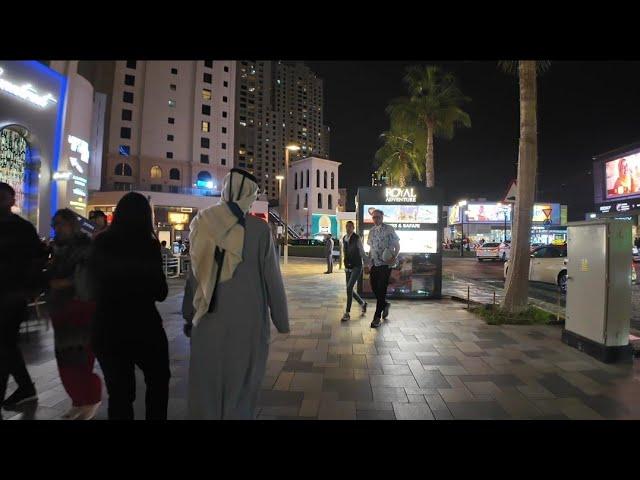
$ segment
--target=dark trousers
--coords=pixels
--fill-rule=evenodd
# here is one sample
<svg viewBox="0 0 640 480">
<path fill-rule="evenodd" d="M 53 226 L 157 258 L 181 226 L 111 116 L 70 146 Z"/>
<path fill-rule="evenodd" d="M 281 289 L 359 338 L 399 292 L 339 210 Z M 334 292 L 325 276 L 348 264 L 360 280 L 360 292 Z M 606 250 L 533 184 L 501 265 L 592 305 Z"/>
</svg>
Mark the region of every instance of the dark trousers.
<svg viewBox="0 0 640 480">
<path fill-rule="evenodd" d="M 145 403 L 145 419 L 150 420 L 166 420 L 168 404 L 170 375 L 168 343 L 165 331 L 162 327 L 158 327 L 154 332 L 146 332 L 147 335 L 136 340 L 126 339 L 96 341 L 94 347 L 102 370 L 109 397 L 108 402 L 108 418 L 120 420 L 134 420 L 134 414 L 133 403 L 136 397 L 135 366 L 137 365 L 143 372 L 146 386 Z"/>
<path fill-rule="evenodd" d="M 370 281 L 371 287 L 376 297 L 377 301 L 375 314 L 374 317 L 381 317 L 384 308 L 386 304 L 386 296 L 391 270 L 390 266 L 385 265 L 380 266 L 372 266 L 370 270 Z"/>
<path fill-rule="evenodd" d="M 358 293 L 354 291 L 354 287 L 359 279 L 362 273 L 362 266 L 351 269 L 345 269 L 346 276 L 347 292 L 347 299 L 346 312 L 349 313 L 352 305 L 352 300 L 354 297 L 359 305 L 363 305 L 364 303 Z"/>
<path fill-rule="evenodd" d="M 327 258 L 327 271 L 331 273 L 332 273 L 333 269 L 333 257 L 331 253 Z"/>
<path fill-rule="evenodd" d="M 19 332 L 20 324 L 27 319 L 27 302 L 23 299 L 0 299 L 0 400 L 4 402 L 9 375 L 13 376 L 19 388 L 30 388 L 33 382 L 28 372 L 21 352 L 19 348 Z"/>
</svg>

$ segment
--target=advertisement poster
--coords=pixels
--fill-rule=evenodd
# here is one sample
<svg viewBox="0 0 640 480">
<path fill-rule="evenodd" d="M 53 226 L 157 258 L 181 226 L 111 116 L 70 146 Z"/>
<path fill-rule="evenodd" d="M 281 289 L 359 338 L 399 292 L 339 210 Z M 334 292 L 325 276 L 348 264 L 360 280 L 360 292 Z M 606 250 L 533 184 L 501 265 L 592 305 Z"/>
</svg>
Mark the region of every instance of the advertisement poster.
<svg viewBox="0 0 640 480">
<path fill-rule="evenodd" d="M 537 223 L 545 223 L 555 225 L 561 225 L 561 210 L 559 204 L 535 204 L 533 212 L 532 222 Z"/>
<path fill-rule="evenodd" d="M 437 205 L 365 205 L 364 210 L 364 223 L 369 224 L 374 224 L 373 220 L 371 216 L 374 210 L 380 210 L 384 212 L 384 223 L 413 223 L 436 224 L 438 221 L 438 210 Z"/>
<path fill-rule="evenodd" d="M 627 197 L 633 197 L 640 196 L 640 152 L 606 162 L 606 197 L 608 200 Z"/>
<path fill-rule="evenodd" d="M 511 206 L 500 206 L 496 204 L 469 204 L 466 208 L 466 222 L 473 223 L 496 223 L 505 221 L 505 210 L 506 212 L 506 221 L 511 222 Z"/>
<path fill-rule="evenodd" d="M 461 219 L 460 218 L 460 209 L 459 205 L 456 204 L 449 207 L 448 224 L 452 225 L 460 223 Z"/>
<path fill-rule="evenodd" d="M 437 253 L 438 249 L 437 240 L 437 231 L 421 230 L 397 230 L 396 232 L 400 240 L 400 253 Z M 363 233 L 363 246 L 366 253 L 368 253 L 370 248 L 367 242 L 370 229 L 365 229 Z"/>
<path fill-rule="evenodd" d="M 334 238 L 338 238 L 338 227 L 337 222 L 336 215 L 317 214 L 312 214 L 311 221 L 311 233 L 313 237 L 322 236 L 331 233 Z"/>
</svg>

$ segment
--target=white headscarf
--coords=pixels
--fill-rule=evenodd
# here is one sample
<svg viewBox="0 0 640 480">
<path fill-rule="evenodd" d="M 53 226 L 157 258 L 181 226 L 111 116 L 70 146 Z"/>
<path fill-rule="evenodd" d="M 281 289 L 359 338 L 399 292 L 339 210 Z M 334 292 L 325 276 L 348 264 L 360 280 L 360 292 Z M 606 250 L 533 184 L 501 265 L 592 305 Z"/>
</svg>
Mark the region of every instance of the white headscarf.
<svg viewBox="0 0 640 480">
<path fill-rule="evenodd" d="M 218 268 L 214 255 L 217 247 L 225 252 L 219 279 L 219 284 L 231 279 L 236 268 L 243 260 L 242 255 L 244 243 L 245 229 L 239 221 L 239 217 L 244 217 L 257 197 L 258 185 L 248 173 L 238 169 L 233 169 L 224 178 L 221 204 L 201 210 L 192 221 L 190 225 L 190 251 L 192 270 L 197 282 L 193 302 L 196 312 L 193 320 L 194 326 L 207 313 L 214 291 Z"/>
</svg>

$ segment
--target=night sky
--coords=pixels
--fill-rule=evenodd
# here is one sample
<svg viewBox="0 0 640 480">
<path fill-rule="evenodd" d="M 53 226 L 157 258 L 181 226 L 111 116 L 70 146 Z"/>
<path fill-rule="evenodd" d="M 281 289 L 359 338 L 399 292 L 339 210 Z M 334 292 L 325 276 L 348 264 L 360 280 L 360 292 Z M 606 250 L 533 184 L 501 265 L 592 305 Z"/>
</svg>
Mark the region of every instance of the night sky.
<svg viewBox="0 0 640 480">
<path fill-rule="evenodd" d="M 307 65 L 324 80 L 325 121 L 331 128 L 331 159 L 342 162 L 340 177 L 341 187 L 349 187 L 349 209 L 353 209 L 353 200 L 357 187 L 370 185 L 375 151 L 380 145 L 378 135 L 389 127 L 388 119 L 384 111 L 389 99 L 407 94 L 402 79 L 405 67 L 412 64 L 436 64 L 455 74 L 460 88 L 472 100 L 465 108 L 471 117 L 472 127 L 458 129 L 453 140 L 435 139 L 435 167 L 436 185 L 443 188 L 448 204 L 463 199 L 484 197 L 490 200 L 502 200 L 510 181 L 516 176 L 519 131 L 518 88 L 517 77 L 501 72 L 496 62 L 478 62 L 306 61 Z M 593 211 L 592 156 L 640 141 L 640 62 L 568 62 L 554 61 L 538 79 L 539 182 L 537 200 L 563 203 L 569 205 L 569 220 L 582 220 L 585 212 Z"/>
</svg>

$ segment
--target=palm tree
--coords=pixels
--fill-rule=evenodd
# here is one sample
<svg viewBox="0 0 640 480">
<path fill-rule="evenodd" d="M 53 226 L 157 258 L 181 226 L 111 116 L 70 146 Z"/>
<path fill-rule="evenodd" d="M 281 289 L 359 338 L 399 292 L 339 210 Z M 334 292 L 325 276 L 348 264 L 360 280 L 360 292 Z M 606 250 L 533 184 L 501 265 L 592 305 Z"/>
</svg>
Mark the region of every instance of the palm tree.
<svg viewBox="0 0 640 480">
<path fill-rule="evenodd" d="M 505 296 L 501 308 L 511 313 L 516 313 L 527 308 L 528 300 L 528 276 L 530 260 L 530 253 L 529 249 L 531 230 L 532 212 L 535 199 L 535 185 L 538 159 L 537 152 L 537 72 L 546 68 L 549 62 L 523 61 L 517 62 L 501 62 L 501 68 L 513 72 L 517 71 L 519 79 L 520 131 L 516 200 L 513 221 L 511 252 L 505 287 Z"/>
<path fill-rule="evenodd" d="M 383 146 L 376 152 L 375 157 L 378 163 L 378 171 L 382 171 L 386 172 L 389 180 L 393 183 L 403 187 L 414 177 L 421 181 L 423 171 L 420 152 L 415 148 L 415 143 L 411 136 L 404 133 L 397 133 L 392 130 L 383 133 L 380 137 L 384 142 Z"/>
<path fill-rule="evenodd" d="M 464 96 L 456 85 L 455 78 L 451 73 L 444 73 L 438 66 L 412 66 L 407 68 L 407 73 L 403 80 L 408 86 L 410 97 L 403 97 L 393 100 L 387 108 L 387 112 L 391 118 L 391 122 L 410 135 L 414 135 L 417 149 L 424 151 L 425 173 L 425 182 L 427 187 L 433 187 L 435 183 L 434 162 L 434 136 L 452 139 L 457 125 L 471 127 L 470 116 L 460 108 L 462 103 L 471 99 Z"/>
</svg>

